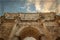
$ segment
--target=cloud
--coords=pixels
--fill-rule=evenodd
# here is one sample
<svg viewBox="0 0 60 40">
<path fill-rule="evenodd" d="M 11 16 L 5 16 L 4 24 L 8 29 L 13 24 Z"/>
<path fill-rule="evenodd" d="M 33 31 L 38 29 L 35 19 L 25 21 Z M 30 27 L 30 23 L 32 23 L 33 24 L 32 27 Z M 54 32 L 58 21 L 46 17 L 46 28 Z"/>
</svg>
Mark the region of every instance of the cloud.
<svg viewBox="0 0 60 40">
<path fill-rule="evenodd" d="M 40 12 L 41 8 L 41 4 L 40 3 L 41 0 L 35 0 L 35 5 L 36 11 Z"/>
<path fill-rule="evenodd" d="M 32 0 L 27 0 L 27 5 L 26 3 L 27 8 L 27 12 L 31 12 L 30 7 L 30 6 L 32 2 Z"/>
<path fill-rule="evenodd" d="M 46 12 L 50 12 L 50 10 L 48 9 L 50 9 L 53 2 L 44 2 L 44 7 L 42 11 Z"/>
<path fill-rule="evenodd" d="M 41 8 L 40 5 L 40 0 L 27 0 L 27 5 L 26 3 L 27 7 L 27 11 L 31 12 L 30 7 L 31 4 L 35 4 L 35 7 L 36 11 L 40 12 Z"/>
<path fill-rule="evenodd" d="M 27 7 L 27 11 L 31 12 L 30 7 L 31 4 L 34 4 L 35 6 L 36 12 L 50 12 L 52 10 L 48 10 L 52 7 L 52 3 L 53 4 L 55 0 L 50 0 L 46 1 L 48 0 L 43 0 L 44 2 L 42 10 L 41 8 L 42 4 L 41 3 L 42 0 L 27 0 L 27 5 L 26 3 Z M 32 9 L 32 8 L 31 7 L 31 9 Z"/>
<path fill-rule="evenodd" d="M 43 12 L 49 12 L 53 11 L 54 12 L 55 10 L 55 8 L 56 4 L 55 0 L 44 0 L 44 5 L 42 11 Z M 54 10 L 53 10 L 53 9 L 54 9 Z"/>
</svg>

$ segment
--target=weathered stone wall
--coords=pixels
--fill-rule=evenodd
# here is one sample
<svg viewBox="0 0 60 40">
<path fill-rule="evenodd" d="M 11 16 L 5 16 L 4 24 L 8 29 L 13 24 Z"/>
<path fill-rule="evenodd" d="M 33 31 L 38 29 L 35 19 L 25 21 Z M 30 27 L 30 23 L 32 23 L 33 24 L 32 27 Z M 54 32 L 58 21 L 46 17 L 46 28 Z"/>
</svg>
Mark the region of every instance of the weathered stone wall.
<svg viewBox="0 0 60 40">
<path fill-rule="evenodd" d="M 4 40 L 8 40 L 9 37 L 12 29 L 14 25 L 14 20 L 4 19 L 2 19 L 5 20 L 1 23 L 0 28 L 1 36 L 0 34 L 1 38 L 3 38 Z M 1 20 L 1 21 L 2 21 L 2 20 Z"/>
<path fill-rule="evenodd" d="M 43 37 L 41 37 L 46 39 L 44 40 L 55 40 L 58 35 L 59 37 L 60 33 L 60 24 L 59 26 L 60 22 L 59 23 L 60 18 L 59 20 L 60 16 L 56 17 L 55 13 L 53 12 L 49 12 L 51 13 L 40 13 L 42 14 L 38 13 L 33 14 L 35 13 L 25 13 L 27 14 L 19 13 L 16 14 L 12 13 L 14 14 L 7 13 L 2 17 L 0 19 L 0 23 L 1 21 L 0 26 L 0 38 L 3 38 L 5 40 L 11 40 L 15 37 L 13 36 L 19 36 L 21 32 L 21 30 L 22 32 L 24 28 L 28 27 L 32 27 L 38 30 L 40 33 L 41 34 L 46 35 Z M 45 37 L 46 37 L 47 38 L 45 38 Z"/>
</svg>

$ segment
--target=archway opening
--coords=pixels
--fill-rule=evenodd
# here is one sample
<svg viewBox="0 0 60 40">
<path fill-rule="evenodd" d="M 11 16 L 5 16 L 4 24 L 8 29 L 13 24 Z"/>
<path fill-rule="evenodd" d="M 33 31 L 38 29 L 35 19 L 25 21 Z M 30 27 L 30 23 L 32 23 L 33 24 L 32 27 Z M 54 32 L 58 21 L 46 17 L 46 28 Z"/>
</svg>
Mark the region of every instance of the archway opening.
<svg viewBox="0 0 60 40">
<path fill-rule="evenodd" d="M 35 40 L 41 40 L 41 36 L 39 35 L 41 35 L 39 31 L 35 28 L 31 27 L 26 27 L 28 28 L 25 28 L 21 31 L 19 35 L 21 39 L 22 40 L 26 40 L 26 38 L 27 36 L 27 40 L 28 40 L 28 38 L 31 38 Z"/>
<path fill-rule="evenodd" d="M 27 37 L 22 40 L 37 40 L 33 37 Z"/>
</svg>

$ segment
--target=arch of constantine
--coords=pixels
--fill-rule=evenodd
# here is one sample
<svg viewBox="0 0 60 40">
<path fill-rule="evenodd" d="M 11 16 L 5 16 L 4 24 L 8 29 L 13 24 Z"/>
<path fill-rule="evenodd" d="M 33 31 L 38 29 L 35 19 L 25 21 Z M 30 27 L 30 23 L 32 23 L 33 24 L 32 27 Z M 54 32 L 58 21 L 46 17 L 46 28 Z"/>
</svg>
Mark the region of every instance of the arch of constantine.
<svg viewBox="0 0 60 40">
<path fill-rule="evenodd" d="M 55 12 L 49 12 L 47 13 L 6 13 L 2 16 L 0 16 L 0 40 L 60 40 L 60 17 L 58 14 L 57 16 Z M 32 38 L 30 39 L 25 39 L 27 38 Z"/>
</svg>

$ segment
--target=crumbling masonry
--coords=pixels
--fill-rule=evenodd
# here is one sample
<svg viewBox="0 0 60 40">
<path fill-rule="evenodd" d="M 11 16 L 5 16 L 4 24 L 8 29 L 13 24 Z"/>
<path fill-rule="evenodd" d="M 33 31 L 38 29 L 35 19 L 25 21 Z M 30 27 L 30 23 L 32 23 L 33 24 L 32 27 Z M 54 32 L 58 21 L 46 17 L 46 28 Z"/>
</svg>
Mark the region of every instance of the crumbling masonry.
<svg viewBox="0 0 60 40">
<path fill-rule="evenodd" d="M 35 40 L 59 40 L 60 38 L 60 16 L 56 15 L 56 13 L 54 12 L 50 12 L 48 13 L 6 13 L 2 16 L 0 18 L 0 40 L 15 40 L 15 38 L 18 40 L 22 40 L 26 37 L 28 36 L 29 37 L 33 37 L 37 39 Z"/>
</svg>

